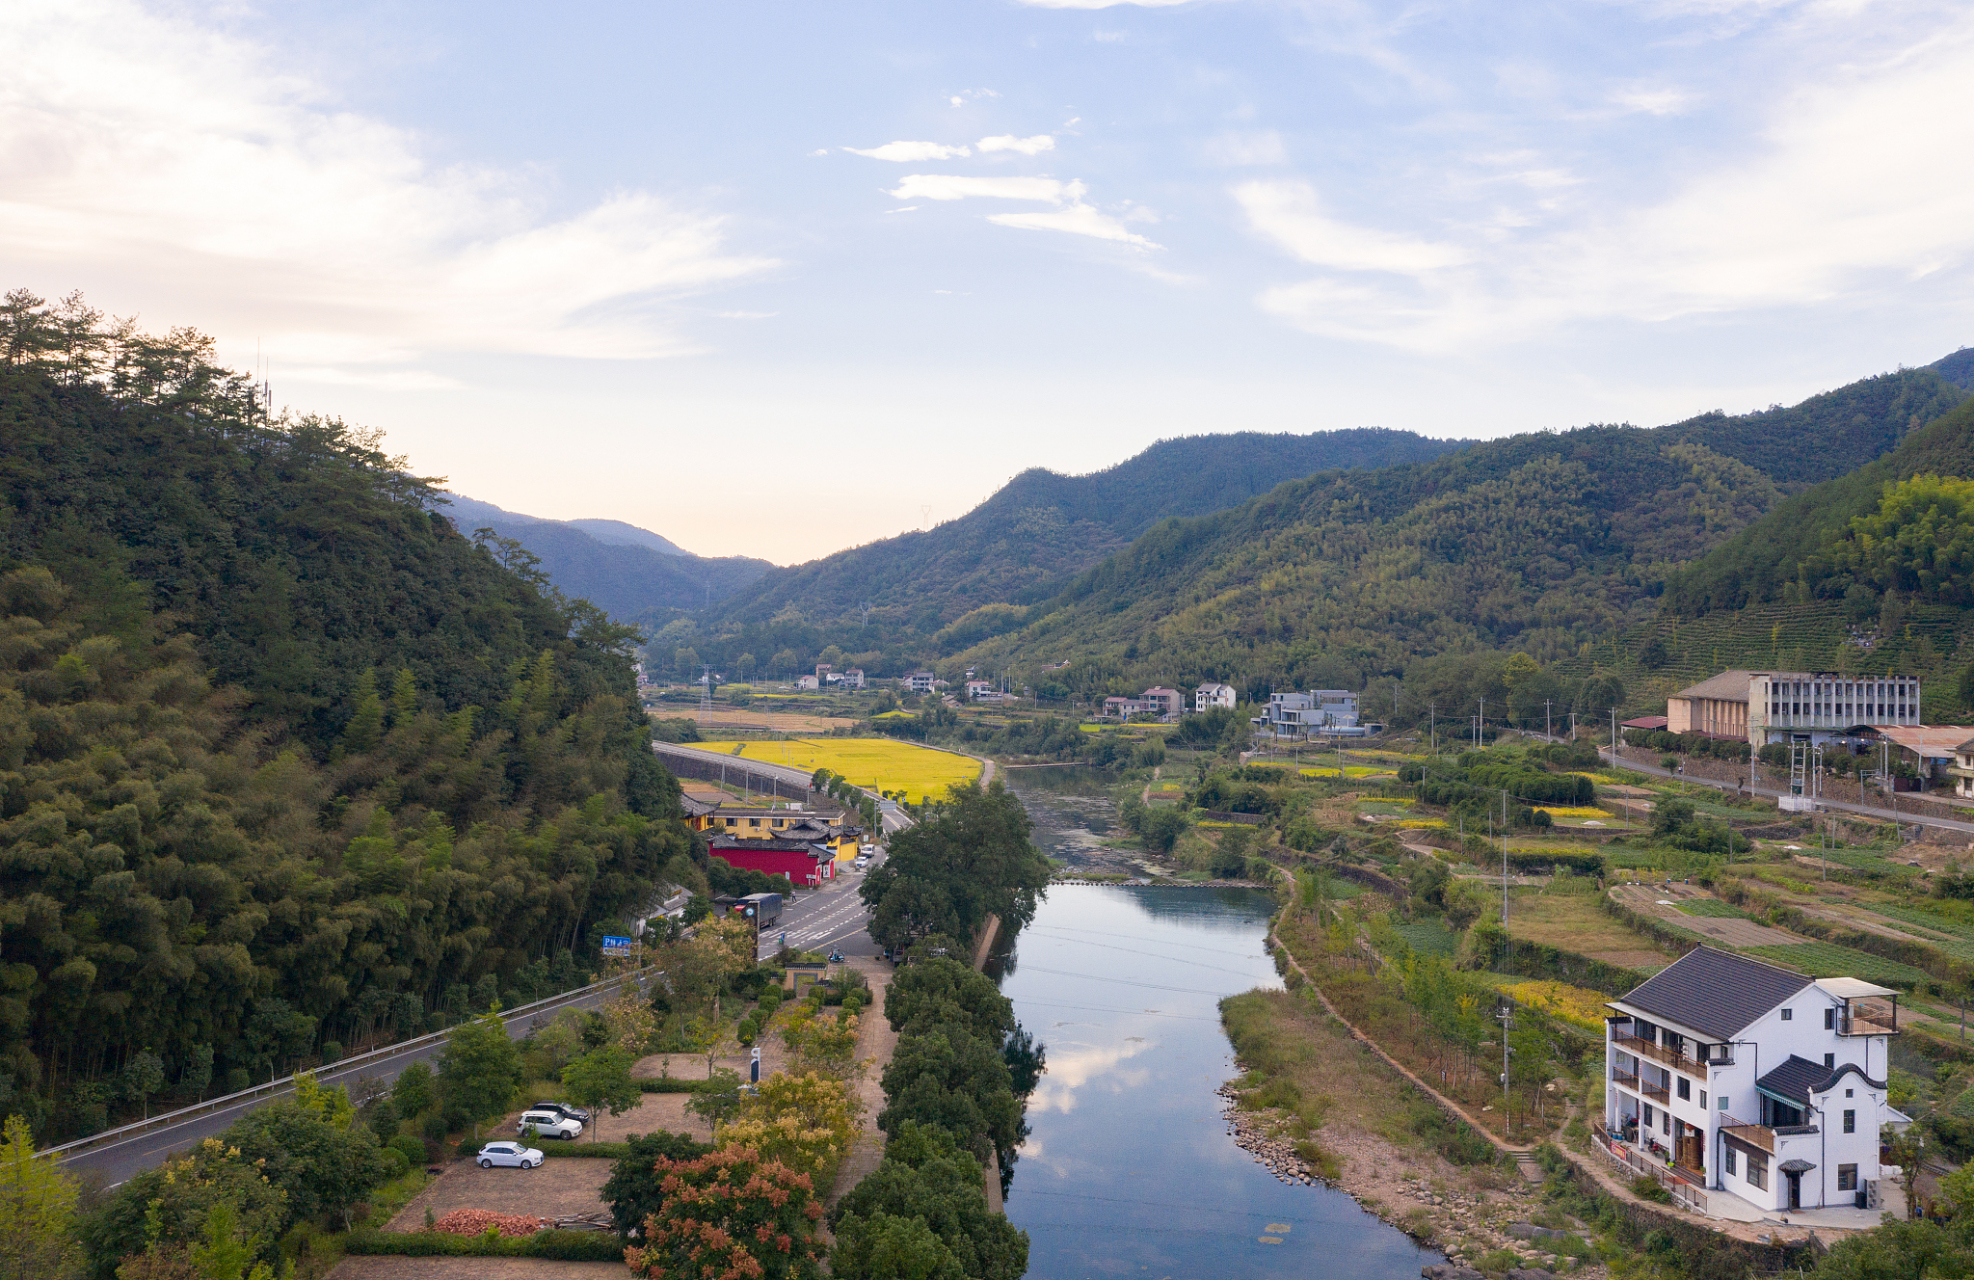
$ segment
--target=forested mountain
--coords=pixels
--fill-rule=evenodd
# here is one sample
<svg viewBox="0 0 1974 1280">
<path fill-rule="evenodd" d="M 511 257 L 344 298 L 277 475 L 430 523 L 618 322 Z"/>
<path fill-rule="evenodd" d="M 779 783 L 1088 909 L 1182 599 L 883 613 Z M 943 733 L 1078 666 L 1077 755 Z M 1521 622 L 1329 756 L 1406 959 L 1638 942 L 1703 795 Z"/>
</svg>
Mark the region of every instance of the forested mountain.
<svg viewBox="0 0 1974 1280">
<path fill-rule="evenodd" d="M 1929 371 L 1909 371 L 1848 386 L 1793 408 L 1737 417 L 1708 415 L 1667 428 L 1594 427 L 1483 443 L 1432 461 L 1371 472 L 1315 475 L 1213 517 L 1163 523 L 1022 619 L 1025 626 L 961 651 L 943 665 L 1016 666 L 1035 681 L 1087 692 L 1165 681 L 1231 680 L 1259 693 L 1271 686 L 1362 688 L 1372 677 L 1400 675 L 1424 657 L 1492 648 L 1517 648 L 1544 662 L 1575 656 L 1589 643 L 1654 617 L 1665 581 L 1770 510 L 1782 497 L 1782 484 L 1729 451 L 1775 466 L 1783 482 L 1801 482 L 1823 464 L 1798 458 L 1861 453 L 1876 439 L 1898 439 L 1926 406 L 1957 403 L 1962 396 Z M 1072 667 L 1052 675 L 1044 669 L 1064 660 Z"/>
<path fill-rule="evenodd" d="M 626 653 L 630 632 L 549 590 L 508 547 L 478 544 L 429 511 L 434 492 L 362 434 L 323 419 L 267 420 L 244 382 L 212 366 L 209 341 L 181 331 L 161 340 L 88 322 L 56 327 L 63 313 L 19 305 L 5 317 L 0 372 L 0 1111 L 27 1114 L 49 1139 L 101 1126 L 122 1101 L 118 1070 L 144 1050 L 163 1060 L 167 1095 L 215 1091 L 490 1002 L 532 995 L 587 970 L 598 932 L 644 902 L 660 874 L 691 876 L 675 784 L 653 760 Z"/>
<path fill-rule="evenodd" d="M 838 622 L 870 605 L 874 618 L 928 635 L 982 604 L 1035 602 L 1060 590 L 1070 577 L 1119 549 L 1162 518 L 1209 514 L 1266 492 L 1286 480 L 1337 468 L 1373 468 L 1436 457 L 1465 443 L 1373 428 L 1296 435 L 1247 432 L 1186 437 L 1159 442 L 1123 463 L 1090 475 L 1068 476 L 1038 468 L 1023 472 L 970 513 L 932 529 L 886 539 L 792 568 L 774 570 L 707 617 L 712 630 L 729 630 L 792 613 L 815 625 Z"/>
<path fill-rule="evenodd" d="M 1885 595 L 1903 596 L 1909 603 L 1974 607 L 1974 478 L 1974 449 L 1974 400 L 1905 439 L 1896 450 L 1840 479 L 1821 484 L 1782 502 L 1775 510 L 1669 581 L 1664 602 L 1669 613 L 1688 617 L 1765 602 L 1848 601 L 1860 617 L 1875 616 Z"/>
<path fill-rule="evenodd" d="M 1962 348 L 1953 354 L 1933 363 L 1929 368 L 1951 384 L 1974 392 L 1974 349 Z"/>
<path fill-rule="evenodd" d="M 1735 416 L 1711 413 L 1660 429 L 1669 437 L 1699 443 L 1760 470 L 1788 492 L 1843 475 L 1891 451 L 1909 433 L 1949 411 L 1966 397 L 1967 384 L 1945 376 L 1938 364 L 1930 369 L 1903 370 L 1866 379 L 1810 398 L 1798 404 Z"/>
<path fill-rule="evenodd" d="M 518 514 L 456 494 L 441 494 L 438 509 L 465 535 L 485 526 L 520 543 L 539 560 L 539 569 L 564 593 L 590 600 L 613 617 L 630 623 L 661 619 L 671 610 L 699 610 L 722 601 L 754 583 L 774 567 L 770 562 L 747 557 L 701 557 L 690 554 L 655 533 L 615 520 L 558 521 Z"/>
</svg>

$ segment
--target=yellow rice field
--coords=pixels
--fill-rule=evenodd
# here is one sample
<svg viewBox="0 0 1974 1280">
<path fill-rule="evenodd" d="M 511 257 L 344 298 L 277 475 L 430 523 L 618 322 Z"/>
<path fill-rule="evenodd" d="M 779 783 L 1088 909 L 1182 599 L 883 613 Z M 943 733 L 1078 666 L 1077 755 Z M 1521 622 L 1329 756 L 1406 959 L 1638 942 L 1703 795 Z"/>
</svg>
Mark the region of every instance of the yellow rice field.
<svg viewBox="0 0 1974 1280">
<path fill-rule="evenodd" d="M 950 786 L 977 781 L 981 766 L 972 759 L 896 740 L 875 738 L 792 738 L 784 740 L 693 744 L 699 749 L 808 771 L 826 768 L 859 786 L 904 795 L 916 804 L 924 797 L 942 798 Z"/>
<path fill-rule="evenodd" d="M 1355 765 L 1346 765 L 1343 770 L 1346 778 L 1356 779 L 1395 776 L 1393 770 L 1386 767 Z M 1336 777 L 1338 770 L 1333 766 L 1319 767 L 1305 767 L 1299 770 L 1300 776 L 1307 778 Z"/>
<path fill-rule="evenodd" d="M 1538 1009 L 1580 1028 L 1601 1033 L 1604 1029 L 1605 1003 L 1609 997 L 1595 991 L 1552 980 L 1520 980 L 1500 984 L 1502 990 L 1521 1004 Z"/>
<path fill-rule="evenodd" d="M 1448 825 L 1444 819 L 1430 818 L 1406 818 L 1398 821 L 1395 825 L 1404 829 L 1445 829 Z"/>
<path fill-rule="evenodd" d="M 1587 819 L 1594 818 L 1608 818 L 1612 815 L 1607 811 L 1600 808 L 1588 806 L 1536 806 L 1537 811 L 1546 813 L 1555 818 Z"/>
</svg>

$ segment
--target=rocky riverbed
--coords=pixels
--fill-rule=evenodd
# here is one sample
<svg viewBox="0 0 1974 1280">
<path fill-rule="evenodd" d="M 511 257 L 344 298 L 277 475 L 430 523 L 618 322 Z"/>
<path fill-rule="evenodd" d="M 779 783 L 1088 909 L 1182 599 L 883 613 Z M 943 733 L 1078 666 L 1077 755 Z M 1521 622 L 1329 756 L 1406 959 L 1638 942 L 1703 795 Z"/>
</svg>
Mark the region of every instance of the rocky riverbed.
<svg viewBox="0 0 1974 1280">
<path fill-rule="evenodd" d="M 1378 1135 L 1324 1128 L 1318 1141 L 1335 1158 L 1339 1176 L 1327 1179 L 1295 1151 L 1296 1143 L 1281 1133 L 1282 1115 L 1272 1111 L 1248 1111 L 1237 1107 L 1239 1094 L 1230 1083 L 1220 1087 L 1228 1133 L 1282 1183 L 1333 1186 L 1351 1195 L 1363 1208 L 1426 1245 L 1442 1250 L 1450 1261 L 1423 1269 L 1426 1280 L 1482 1280 L 1481 1261 L 1496 1277 L 1506 1271 L 1511 1280 L 1545 1280 L 1558 1275 L 1594 1280 L 1605 1275 L 1605 1268 L 1569 1256 L 1578 1231 L 1537 1225 L 1531 1219 L 1544 1213 L 1539 1189 L 1513 1173 L 1455 1168 L 1429 1153 L 1400 1147 Z"/>
</svg>

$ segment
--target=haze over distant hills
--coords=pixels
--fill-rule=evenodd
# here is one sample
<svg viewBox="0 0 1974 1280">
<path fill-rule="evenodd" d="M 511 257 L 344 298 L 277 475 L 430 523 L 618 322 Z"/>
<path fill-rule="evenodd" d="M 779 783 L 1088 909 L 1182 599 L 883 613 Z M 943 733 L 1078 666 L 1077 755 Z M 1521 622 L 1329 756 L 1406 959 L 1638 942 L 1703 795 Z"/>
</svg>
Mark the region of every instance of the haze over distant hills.
<svg viewBox="0 0 1974 1280">
<path fill-rule="evenodd" d="M 462 495 L 447 494 L 448 504 L 440 508 L 464 535 L 483 527 L 491 527 L 501 536 L 515 539 L 541 560 L 541 568 L 564 594 L 585 597 L 616 618 L 633 622 L 654 620 L 670 611 L 700 609 L 729 597 L 774 567 L 769 562 L 747 557 L 699 557 L 658 534 L 621 521 L 605 519 L 554 520 L 513 512 Z"/>
</svg>

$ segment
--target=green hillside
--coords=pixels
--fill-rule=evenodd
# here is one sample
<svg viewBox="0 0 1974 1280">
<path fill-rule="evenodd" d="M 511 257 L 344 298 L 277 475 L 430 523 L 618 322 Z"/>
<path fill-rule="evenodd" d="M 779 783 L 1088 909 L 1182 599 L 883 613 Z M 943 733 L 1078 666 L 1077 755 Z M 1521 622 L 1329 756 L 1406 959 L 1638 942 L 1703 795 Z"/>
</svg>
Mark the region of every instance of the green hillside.
<svg viewBox="0 0 1974 1280">
<path fill-rule="evenodd" d="M 950 664 L 1017 665 L 1035 679 L 1086 692 L 1163 681 L 1233 680 L 1258 693 L 1271 686 L 1362 688 L 1377 677 L 1401 675 L 1429 656 L 1495 649 L 1520 649 L 1543 663 L 1574 659 L 1658 616 L 1660 591 L 1685 568 L 1764 515 L 1818 467 L 1791 461 L 1798 456 L 1870 457 L 1876 442 L 1907 437 L 1921 408 L 1959 404 L 1962 395 L 1928 371 L 1907 371 L 1848 386 L 1790 409 L 1732 418 L 1711 415 L 1658 430 L 1597 427 L 1488 442 L 1433 461 L 1372 472 L 1317 475 L 1215 516 L 1160 524 L 1003 636 L 982 640 L 954 655 Z M 1728 454 L 1729 450 L 1777 467 L 1776 477 Z M 1925 448 L 1922 430 L 1907 442 L 1915 456 Z M 1066 660 L 1072 667 L 1052 677 L 1044 669 Z M 1777 434 L 1791 442 L 1787 451 L 1770 447 Z"/>
<path fill-rule="evenodd" d="M 213 367 L 205 339 L 91 332 L 37 344 L 13 320 L 13 362 L 0 369 L 0 1111 L 27 1114 L 49 1139 L 98 1128 L 134 1102 L 118 1073 L 142 1049 L 163 1059 L 166 1096 L 207 1093 L 576 979 L 593 961 L 596 934 L 644 902 L 661 871 L 690 875 L 675 783 L 653 762 L 625 651 L 630 634 L 499 562 L 513 549 L 479 545 L 427 511 L 433 491 L 363 435 L 323 419 L 267 420 L 242 382 Z"/>
<path fill-rule="evenodd" d="M 1438 456 L 1463 444 L 1379 428 L 1298 435 L 1245 432 L 1164 440 L 1121 464 L 1086 476 L 1066 476 L 1038 468 L 1022 473 L 970 513 L 933 529 L 886 539 L 792 568 L 774 570 L 709 615 L 709 629 L 724 632 L 793 614 L 812 624 L 830 624 L 860 613 L 866 603 L 880 624 L 902 623 L 927 636 L 984 603 L 1028 603 L 1052 596 L 1073 575 L 1115 552 L 1162 518 L 1205 514 L 1239 504 L 1287 480 L 1336 468 L 1376 468 Z"/>
<path fill-rule="evenodd" d="M 1924 717 L 1933 721 L 1964 721 L 1974 710 L 1958 689 L 1958 672 L 1974 651 L 1974 486 L 1958 478 L 1974 476 L 1974 400 L 1907 438 L 1894 452 L 1850 474 L 1795 495 L 1667 582 L 1660 614 L 1598 643 L 1565 668 L 1574 671 L 1596 664 L 1618 672 L 1641 705 L 1726 666 L 1919 674 L 1925 681 Z"/>
</svg>

